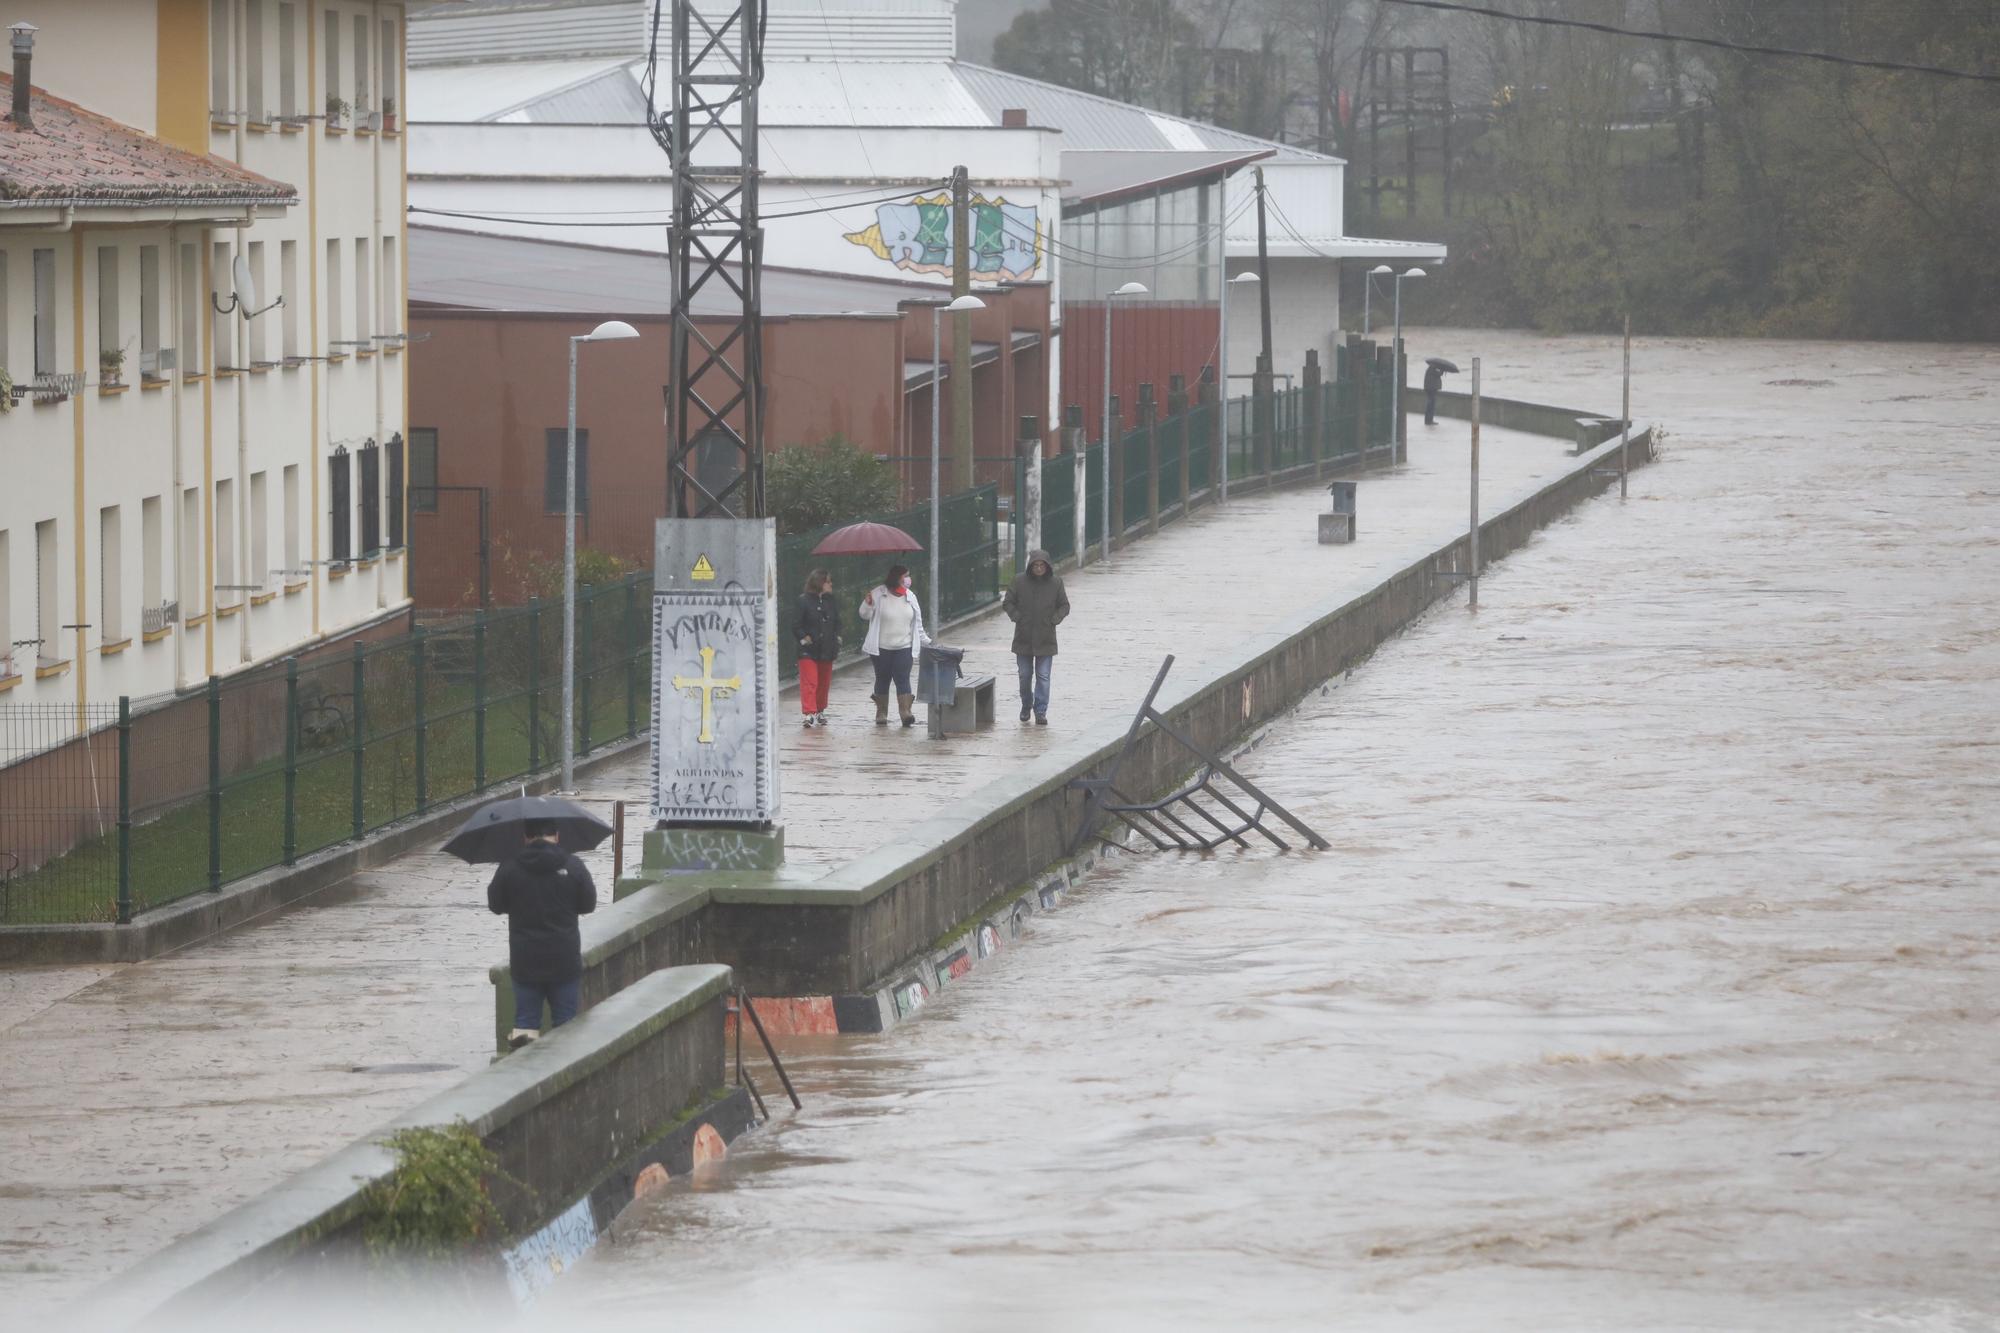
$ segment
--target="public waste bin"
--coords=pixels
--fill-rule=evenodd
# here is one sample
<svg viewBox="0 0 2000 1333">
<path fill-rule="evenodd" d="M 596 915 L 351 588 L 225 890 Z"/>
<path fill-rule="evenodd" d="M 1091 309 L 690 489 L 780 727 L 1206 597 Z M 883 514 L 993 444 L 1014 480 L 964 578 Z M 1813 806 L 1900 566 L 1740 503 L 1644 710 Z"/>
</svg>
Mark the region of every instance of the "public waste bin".
<svg viewBox="0 0 2000 1333">
<path fill-rule="evenodd" d="M 964 649 L 932 643 L 920 651 L 916 701 L 947 709 L 954 704 Z"/>
</svg>

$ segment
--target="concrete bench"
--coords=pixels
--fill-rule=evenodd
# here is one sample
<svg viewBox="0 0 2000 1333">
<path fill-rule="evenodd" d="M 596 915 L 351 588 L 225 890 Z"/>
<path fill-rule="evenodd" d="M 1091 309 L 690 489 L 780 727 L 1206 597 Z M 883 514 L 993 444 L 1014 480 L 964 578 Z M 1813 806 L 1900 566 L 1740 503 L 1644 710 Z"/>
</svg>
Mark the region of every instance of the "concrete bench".
<svg viewBox="0 0 2000 1333">
<path fill-rule="evenodd" d="M 941 710 L 941 728 L 944 734 L 967 733 L 993 726 L 996 718 L 996 690 L 995 677 L 989 674 L 960 677 L 957 683 L 954 702 Z"/>
</svg>

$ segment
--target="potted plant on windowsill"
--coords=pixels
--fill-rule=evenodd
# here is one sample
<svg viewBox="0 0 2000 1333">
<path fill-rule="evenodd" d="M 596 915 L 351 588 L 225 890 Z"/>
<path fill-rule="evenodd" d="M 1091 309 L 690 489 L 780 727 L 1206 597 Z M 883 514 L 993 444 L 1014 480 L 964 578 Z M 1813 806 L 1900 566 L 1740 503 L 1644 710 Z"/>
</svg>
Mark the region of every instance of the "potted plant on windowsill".
<svg viewBox="0 0 2000 1333">
<path fill-rule="evenodd" d="M 380 111 L 368 108 L 356 108 L 356 114 L 359 125 L 371 132 L 379 132 L 382 126 L 382 115 Z"/>
<path fill-rule="evenodd" d="M 109 388 L 122 387 L 122 368 L 125 358 L 125 352 L 121 349 L 105 349 L 100 351 L 100 387 Z"/>
<path fill-rule="evenodd" d="M 382 128 L 387 132 L 395 132 L 398 128 L 396 99 L 391 96 L 384 96 L 381 117 Z"/>
<path fill-rule="evenodd" d="M 11 411 L 15 405 L 14 384 L 10 374 L 4 366 L 0 366 L 0 415 Z"/>
<path fill-rule="evenodd" d="M 325 122 L 328 130 L 343 130 L 350 110 L 350 104 L 339 96 L 330 94 L 325 102 Z"/>
</svg>

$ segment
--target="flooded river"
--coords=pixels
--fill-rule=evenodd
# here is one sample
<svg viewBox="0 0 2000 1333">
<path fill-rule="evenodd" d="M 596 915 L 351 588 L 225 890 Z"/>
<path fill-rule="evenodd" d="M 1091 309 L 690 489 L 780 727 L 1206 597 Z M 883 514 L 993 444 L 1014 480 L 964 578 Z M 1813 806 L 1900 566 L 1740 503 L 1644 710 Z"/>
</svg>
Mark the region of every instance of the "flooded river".
<svg viewBox="0 0 2000 1333">
<path fill-rule="evenodd" d="M 807 1111 L 741 1141 L 728 1163 L 649 1202 L 528 1320 L 607 1327 L 724 1323 L 756 1328 L 1327 1327 L 1339 1320 L 1422 1328 L 1991 1328 L 2000 1320 L 2000 993 L 1993 952 L 2000 925 L 2000 431 L 1993 423 L 2000 356 L 1966 349 L 1667 343 L 1641 347 L 1636 410 L 1670 423 L 1665 461 L 1635 476 L 1632 500 L 1594 502 L 1492 570 L 1476 614 L 1451 601 L 1270 731 L 1243 763 L 1329 837 L 1331 853 L 1133 859 L 1100 876 L 917 1022 L 882 1037 L 790 1044 Z M 1488 391 L 1612 406 L 1616 350 L 1603 341 L 1425 334 L 1415 353 L 1485 354 Z"/>
</svg>

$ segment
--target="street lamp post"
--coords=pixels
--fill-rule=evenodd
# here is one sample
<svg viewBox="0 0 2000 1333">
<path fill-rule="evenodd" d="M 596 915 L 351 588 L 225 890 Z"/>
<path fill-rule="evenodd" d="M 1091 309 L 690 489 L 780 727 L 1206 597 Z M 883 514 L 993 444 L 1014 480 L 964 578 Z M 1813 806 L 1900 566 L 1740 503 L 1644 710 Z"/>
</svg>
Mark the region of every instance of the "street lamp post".
<svg viewBox="0 0 2000 1333">
<path fill-rule="evenodd" d="M 1380 275 L 1392 275 L 1395 271 L 1386 264 L 1379 264 L 1366 272 L 1364 288 L 1364 316 L 1362 337 L 1368 337 L 1372 328 L 1371 313 L 1373 277 Z"/>
<path fill-rule="evenodd" d="M 1400 284 L 1405 277 L 1420 278 L 1427 276 L 1423 268 L 1412 268 L 1396 275 L 1395 290 L 1395 319 L 1392 349 L 1393 383 L 1391 389 L 1395 406 L 1395 427 L 1392 452 L 1396 454 L 1398 461 L 1405 461 L 1407 446 L 1407 415 L 1403 410 L 1401 396 L 1406 380 L 1403 352 L 1400 300 Z"/>
<path fill-rule="evenodd" d="M 933 304 L 933 374 L 931 386 L 930 529 L 930 548 L 929 583 L 926 591 L 933 603 L 933 613 L 936 623 L 942 624 L 941 557 L 941 449 L 939 399 L 941 372 L 941 314 L 947 312 L 961 312 L 987 308 L 984 301 L 975 296 L 965 295 L 952 300 Z"/>
<path fill-rule="evenodd" d="M 1219 397 L 1216 405 L 1218 426 L 1216 433 L 1215 457 L 1220 460 L 1218 473 L 1219 499 L 1226 503 L 1228 488 L 1228 387 L 1229 383 L 1227 350 L 1228 338 L 1228 288 L 1235 284 L 1253 284 L 1262 280 L 1255 269 L 1246 271 L 1224 281 L 1220 286 L 1219 335 Z"/>
<path fill-rule="evenodd" d="M 1113 436 L 1111 417 L 1111 361 L 1112 303 L 1116 297 L 1145 295 L 1149 288 L 1133 280 L 1111 292 L 1106 301 L 1104 336 L 1104 409 L 1102 419 L 1102 430 L 1104 453 L 1102 471 L 1103 491 L 1101 503 L 1102 525 L 1101 559 L 1108 562 L 1113 539 L 1111 491 Z"/>
<path fill-rule="evenodd" d="M 561 786 L 564 791 L 574 791 L 574 694 L 576 559 L 577 364 L 579 343 L 638 338 L 638 331 L 623 321 L 611 320 L 602 323 L 590 333 L 569 337 L 567 442 L 565 468 L 565 522 L 563 650 L 561 712 Z"/>
</svg>

